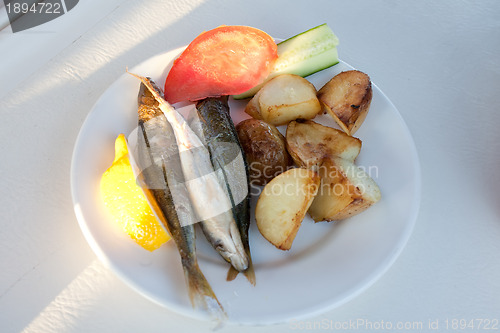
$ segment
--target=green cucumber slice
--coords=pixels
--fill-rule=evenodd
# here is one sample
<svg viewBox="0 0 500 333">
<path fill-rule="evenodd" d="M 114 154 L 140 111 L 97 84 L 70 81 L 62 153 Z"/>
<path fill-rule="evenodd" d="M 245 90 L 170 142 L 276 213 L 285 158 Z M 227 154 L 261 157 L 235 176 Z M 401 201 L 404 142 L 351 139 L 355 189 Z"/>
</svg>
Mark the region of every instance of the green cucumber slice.
<svg viewBox="0 0 500 333">
<path fill-rule="evenodd" d="M 335 65 L 339 62 L 337 48 L 339 41 L 337 37 L 326 23 L 308 30 L 279 43 L 277 47 L 278 57 L 273 68 L 266 81 L 280 74 L 295 74 L 304 77 Z M 241 94 L 232 96 L 235 99 L 243 99 L 251 97 L 261 88 L 263 84 L 257 86 Z"/>
</svg>

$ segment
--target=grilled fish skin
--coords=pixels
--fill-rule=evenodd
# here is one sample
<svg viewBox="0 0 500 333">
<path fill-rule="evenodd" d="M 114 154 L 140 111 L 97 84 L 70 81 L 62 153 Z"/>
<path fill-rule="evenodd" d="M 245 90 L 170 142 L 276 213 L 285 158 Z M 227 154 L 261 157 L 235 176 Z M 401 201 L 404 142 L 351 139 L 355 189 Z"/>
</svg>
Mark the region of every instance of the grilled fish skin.
<svg viewBox="0 0 500 333">
<path fill-rule="evenodd" d="M 219 322 L 223 322 L 227 316 L 222 306 L 215 295 L 210 285 L 201 271 L 198 264 L 196 254 L 194 223 L 189 223 L 194 215 L 188 195 L 179 184 L 183 183 L 183 175 L 174 134 L 172 128 L 160 109 L 150 91 L 141 83 L 138 99 L 138 126 L 137 159 L 142 172 L 140 176 L 145 184 L 145 188 L 154 199 L 164 217 L 165 226 L 175 242 L 180 255 L 190 300 L 194 307 L 206 310 Z"/>
<path fill-rule="evenodd" d="M 243 247 L 239 231 L 231 211 L 232 206 L 224 188 L 219 182 L 213 168 L 208 151 L 199 138 L 188 125 L 186 121 L 161 95 L 159 89 L 152 84 L 152 80 L 129 72 L 133 76 L 137 77 L 147 87 L 158 103 L 158 108 L 162 111 L 173 130 L 179 151 L 181 164 L 186 186 L 191 202 L 207 238 L 218 253 L 238 271 L 245 271 L 248 267 L 248 258 Z"/>
<path fill-rule="evenodd" d="M 250 250 L 248 233 L 250 222 L 250 203 L 249 174 L 248 167 L 244 152 L 240 144 L 235 127 L 230 115 L 230 110 L 227 96 L 217 98 L 211 97 L 197 102 L 196 106 L 198 117 L 200 121 L 203 137 L 209 151 L 212 164 L 215 170 L 222 174 L 222 182 L 227 188 L 228 193 L 231 200 L 233 215 L 238 227 L 245 252 L 248 258 L 249 262 L 248 268 L 243 272 L 250 283 L 254 285 L 256 284 L 255 272 L 252 263 Z M 233 280 L 240 273 L 231 266 L 226 277 L 228 281 Z"/>
</svg>

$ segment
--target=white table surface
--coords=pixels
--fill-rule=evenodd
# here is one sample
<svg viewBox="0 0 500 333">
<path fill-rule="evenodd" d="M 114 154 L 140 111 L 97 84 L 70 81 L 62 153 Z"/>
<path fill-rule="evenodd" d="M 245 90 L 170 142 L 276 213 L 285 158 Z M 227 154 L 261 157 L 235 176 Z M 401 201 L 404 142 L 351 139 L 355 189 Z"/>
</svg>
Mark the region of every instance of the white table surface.
<svg viewBox="0 0 500 333">
<path fill-rule="evenodd" d="M 151 56 L 184 44 L 201 32 L 222 24 L 250 25 L 261 29 L 274 36 L 285 37 L 326 22 L 340 38 L 339 54 L 343 60 L 365 71 L 395 104 L 413 135 L 421 162 L 422 180 L 422 201 L 414 231 L 401 255 L 385 275 L 361 295 L 334 310 L 300 323 L 255 327 L 238 327 L 238 332 L 285 332 L 316 327 L 315 331 L 328 330 L 360 320 L 373 325 L 349 326 L 347 330 L 361 332 L 379 330 L 382 323 L 414 325 L 414 330 L 404 327 L 399 331 L 429 331 L 429 321 L 444 331 L 447 319 L 451 332 L 453 320 L 500 320 L 500 148 L 500 112 L 497 104 L 500 92 L 500 2 L 463 0 L 429 1 L 378 1 L 202 0 L 86 0 L 60 18 L 29 30 L 13 34 L 9 27 L 0 31 L 0 157 L 0 263 L 0 332 L 204 332 L 210 329 L 208 323 L 190 319 L 153 304 L 127 286 L 99 261 L 86 242 L 76 220 L 70 193 L 70 163 L 75 140 L 86 116 L 102 92 L 123 73 L 126 66 L 132 67 Z M 235 332 L 235 326 L 223 327 L 219 332 Z"/>
</svg>

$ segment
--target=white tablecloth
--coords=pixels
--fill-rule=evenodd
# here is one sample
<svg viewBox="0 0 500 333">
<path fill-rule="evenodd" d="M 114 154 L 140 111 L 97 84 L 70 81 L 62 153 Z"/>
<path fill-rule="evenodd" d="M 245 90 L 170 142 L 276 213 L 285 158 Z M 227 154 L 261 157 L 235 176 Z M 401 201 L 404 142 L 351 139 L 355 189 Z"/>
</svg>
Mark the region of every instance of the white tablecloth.
<svg viewBox="0 0 500 333">
<path fill-rule="evenodd" d="M 121 75 L 126 66 L 131 67 L 154 55 L 185 44 L 202 31 L 224 24 L 251 25 L 276 36 L 286 37 L 326 22 L 340 38 L 339 54 L 343 60 L 366 71 L 397 107 L 413 135 L 421 162 L 422 176 L 422 203 L 414 231 L 405 249 L 390 270 L 368 290 L 341 307 L 304 322 L 260 327 L 238 327 L 238 332 L 286 332 L 296 330 L 334 330 L 340 327 L 359 332 L 380 330 L 388 323 L 402 331 L 424 331 L 460 328 L 460 320 L 473 321 L 477 330 L 480 321 L 489 320 L 500 330 L 500 190 L 500 131 L 500 113 L 496 104 L 500 91 L 500 1 L 404 1 L 206 0 L 86 0 L 56 20 L 22 32 L 14 33 L 8 27 L 0 31 L 0 153 L 0 261 L 0 332 L 202 332 L 210 330 L 207 323 L 187 318 L 152 303 L 128 287 L 97 259 L 85 240 L 76 220 L 70 193 L 70 163 L 75 140 L 86 116 L 102 92 Z M 235 332 L 230 324 L 219 331 Z"/>
</svg>

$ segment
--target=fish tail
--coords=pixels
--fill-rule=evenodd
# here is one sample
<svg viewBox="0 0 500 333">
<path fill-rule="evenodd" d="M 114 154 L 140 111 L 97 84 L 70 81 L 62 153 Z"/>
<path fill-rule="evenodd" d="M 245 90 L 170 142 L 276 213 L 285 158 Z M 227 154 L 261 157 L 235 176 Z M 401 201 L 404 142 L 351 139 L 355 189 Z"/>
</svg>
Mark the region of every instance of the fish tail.
<svg viewBox="0 0 500 333">
<path fill-rule="evenodd" d="M 221 325 L 227 318 L 227 314 L 218 300 L 210 285 L 201 271 L 196 260 L 187 265 L 183 265 L 185 277 L 187 284 L 190 301 L 194 308 L 202 309 L 209 313 L 212 318 Z"/>
</svg>

